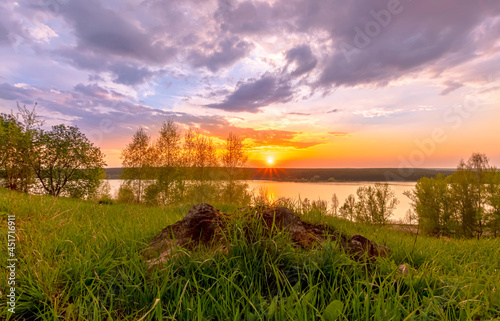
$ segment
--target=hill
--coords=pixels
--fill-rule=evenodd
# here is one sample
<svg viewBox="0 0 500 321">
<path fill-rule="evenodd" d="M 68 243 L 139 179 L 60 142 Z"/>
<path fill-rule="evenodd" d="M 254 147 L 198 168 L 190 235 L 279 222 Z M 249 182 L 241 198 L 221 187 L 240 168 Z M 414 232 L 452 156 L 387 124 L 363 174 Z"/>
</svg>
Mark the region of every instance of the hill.
<svg viewBox="0 0 500 321">
<path fill-rule="evenodd" d="M 361 263 L 352 260 L 332 242 L 308 251 L 290 246 L 288 235 L 279 232 L 268 241 L 250 242 L 248 236 L 259 240 L 260 226 L 241 225 L 236 219 L 226 236 L 232 245 L 215 251 L 197 251 L 191 252 L 181 249 L 159 268 L 149 269 L 141 254 L 151 239 L 165 227 L 183 218 L 192 204 L 172 207 L 160 207 L 117 204 L 105 205 L 74 199 L 27 195 L 0 189 L 0 229 L 5 232 L 15 221 L 16 246 L 13 251 L 18 261 L 14 263 L 14 290 L 3 287 L 2 292 L 17 295 L 15 319 L 40 320 L 156 320 L 165 319 L 190 320 L 239 320 L 243 319 L 268 320 L 411 320 L 490 320 L 500 318 L 500 239 L 461 240 L 428 238 L 391 230 L 386 227 L 357 224 L 314 212 L 301 212 L 301 218 L 306 222 L 328 225 L 348 235 L 361 234 L 391 249 L 390 257 L 371 263 Z M 0 261 L 7 262 L 7 233 L 1 233 Z M 0 300 L 0 319 L 9 319 L 7 300 Z M 228 214 L 235 211 L 234 205 L 212 204 Z M 8 280 L 5 268 L 1 278 Z M 397 267 L 407 263 L 403 272 Z"/>
</svg>

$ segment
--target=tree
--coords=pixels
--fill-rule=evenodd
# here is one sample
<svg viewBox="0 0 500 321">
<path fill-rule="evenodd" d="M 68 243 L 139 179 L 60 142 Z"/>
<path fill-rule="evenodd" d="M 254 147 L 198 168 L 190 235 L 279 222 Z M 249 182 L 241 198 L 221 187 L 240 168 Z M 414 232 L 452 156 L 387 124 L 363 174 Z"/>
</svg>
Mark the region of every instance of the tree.
<svg viewBox="0 0 500 321">
<path fill-rule="evenodd" d="M 437 235 L 442 234 L 448 234 L 457 227 L 457 221 L 454 214 L 450 191 L 448 187 L 449 181 L 440 174 L 435 178 L 422 177 L 417 183 L 413 191 L 406 191 L 404 194 L 412 200 L 412 205 L 418 217 L 418 222 L 421 228 L 424 233 Z"/>
<path fill-rule="evenodd" d="M 360 187 L 357 189 L 358 201 L 356 204 L 357 217 L 356 219 L 361 222 L 370 222 L 376 224 L 386 224 L 392 215 L 394 210 L 399 202 L 395 196 L 394 192 L 387 183 L 375 183 L 375 186 Z"/>
<path fill-rule="evenodd" d="M 104 173 L 103 166 L 105 166 L 104 157 L 99 148 L 93 145 L 78 128 L 73 126 L 58 125 L 52 127 L 52 131 L 46 132 L 40 131 L 40 140 L 37 147 L 36 160 L 34 164 L 34 171 L 44 190 L 49 194 L 53 196 L 65 195 L 75 197 L 91 197 L 100 184 L 100 179 L 104 177 Z"/>
<path fill-rule="evenodd" d="M 418 216 L 419 224 L 426 233 L 441 234 L 458 233 L 466 237 L 481 236 L 486 226 L 490 226 L 495 234 L 499 220 L 500 204 L 500 179 L 495 168 L 490 166 L 485 154 L 474 153 L 466 162 L 462 160 L 459 164 L 455 173 L 445 179 L 441 174 L 434 178 L 421 178 L 417 183 L 414 191 L 404 193 L 412 200 L 412 204 Z"/>
<path fill-rule="evenodd" d="M 331 200 L 332 202 L 332 214 L 335 216 L 339 215 L 338 214 L 338 212 L 339 202 L 336 194 L 334 193 L 332 196 Z"/>
<path fill-rule="evenodd" d="M 160 204 L 166 204 L 172 202 L 180 197 L 179 193 L 180 185 L 182 185 L 182 180 L 180 167 L 181 165 L 181 135 L 178 127 L 172 119 L 167 119 L 162 125 L 159 137 L 154 145 L 153 160 L 155 184 L 150 186 L 147 192 L 149 199 L 153 199 Z"/>
<path fill-rule="evenodd" d="M 135 202 L 136 201 L 136 197 L 134 193 L 127 182 L 126 182 L 120 186 L 118 191 L 117 200 L 118 203 L 128 203 L 130 204 Z"/>
<path fill-rule="evenodd" d="M 356 221 L 361 222 L 368 223 L 372 221 L 372 217 L 378 216 L 376 212 L 377 211 L 376 207 L 375 192 L 374 188 L 371 185 L 366 187 L 358 187 L 356 193 L 358 197 L 358 201 L 357 201 L 355 206 L 356 214 Z"/>
<path fill-rule="evenodd" d="M 486 210 L 485 206 L 486 200 L 486 192 L 488 171 L 491 170 L 486 155 L 477 153 L 474 153 L 467 162 L 461 161 L 455 173 L 450 177 L 451 195 L 451 199 L 455 207 L 456 213 L 460 216 L 462 231 L 463 235 L 467 237 L 477 236 L 481 236 L 483 232 L 483 228 Z"/>
<path fill-rule="evenodd" d="M 201 134 L 200 132 L 189 129 L 185 136 L 184 143 L 184 154 L 186 166 L 187 165 L 191 167 L 191 177 L 193 182 L 192 189 L 192 197 L 197 202 L 203 202 L 215 194 L 214 178 L 213 167 L 218 166 L 218 161 L 216 153 L 216 149 L 212 139 Z"/>
<path fill-rule="evenodd" d="M 343 205 L 340 207 L 339 212 L 342 217 L 351 221 L 355 221 L 354 220 L 356 216 L 356 202 L 354 194 L 350 194 L 346 199 Z"/>
<path fill-rule="evenodd" d="M 416 223 L 418 223 L 418 217 L 414 211 L 410 208 L 411 209 L 408 209 L 403 220 L 402 220 L 404 224 L 407 224 L 412 225 Z"/>
<path fill-rule="evenodd" d="M 135 133 L 131 141 L 122 152 L 122 162 L 123 170 L 121 178 L 125 180 L 127 185 L 134 190 L 137 203 L 140 203 L 144 192 L 144 180 L 150 179 L 151 177 L 152 150 L 150 146 L 150 138 L 147 134 L 144 128 L 140 127 Z"/>
<path fill-rule="evenodd" d="M 229 133 L 229 135 L 225 142 L 224 149 L 221 156 L 221 160 L 226 176 L 226 184 L 224 193 L 225 197 L 225 200 L 231 203 L 235 202 L 236 196 L 240 196 L 240 198 L 246 199 L 247 184 L 238 184 L 237 180 L 241 175 L 241 169 L 245 164 L 248 158 L 246 152 L 243 141 L 239 136 Z"/>
<path fill-rule="evenodd" d="M 38 127 L 43 123 L 35 113 L 36 103 L 31 111 L 25 106 L 21 107 L 18 103 L 18 112 L 16 115 L 12 114 L 0 114 L 0 178 L 3 178 L 3 185 L 7 188 L 24 192 L 28 192 L 34 182 L 33 164 L 36 155 L 34 147 L 37 139 Z"/>
<path fill-rule="evenodd" d="M 4 187 L 14 190 L 20 190 L 24 189 L 20 186 L 24 176 L 22 172 L 22 164 L 21 155 L 27 151 L 22 148 L 23 133 L 22 126 L 16 118 L 12 115 L 0 114 L 0 167 L 2 174 L 3 183 Z"/>
<path fill-rule="evenodd" d="M 486 186 L 486 190 L 487 206 L 489 207 L 489 211 L 487 213 L 487 220 L 490 227 L 495 238 L 500 228 L 500 172 L 495 170 L 491 170 L 488 176 L 488 181 Z"/>
</svg>

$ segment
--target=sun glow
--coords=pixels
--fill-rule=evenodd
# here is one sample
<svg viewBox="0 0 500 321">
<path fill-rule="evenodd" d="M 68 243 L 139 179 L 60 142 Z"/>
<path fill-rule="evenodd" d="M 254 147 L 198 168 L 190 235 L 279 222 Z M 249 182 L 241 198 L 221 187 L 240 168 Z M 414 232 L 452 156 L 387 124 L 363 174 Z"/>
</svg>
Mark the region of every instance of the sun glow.
<svg viewBox="0 0 500 321">
<path fill-rule="evenodd" d="M 275 160 L 273 156 L 268 156 L 266 159 L 266 163 L 269 165 L 273 165 L 275 162 Z"/>
</svg>

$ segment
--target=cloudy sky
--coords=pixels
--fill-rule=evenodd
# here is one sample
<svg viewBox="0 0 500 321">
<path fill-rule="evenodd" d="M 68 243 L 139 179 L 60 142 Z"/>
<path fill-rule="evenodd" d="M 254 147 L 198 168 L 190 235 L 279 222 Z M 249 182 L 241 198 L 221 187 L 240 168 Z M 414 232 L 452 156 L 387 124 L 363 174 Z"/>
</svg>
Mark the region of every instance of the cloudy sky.
<svg viewBox="0 0 500 321">
<path fill-rule="evenodd" d="M 220 143 L 231 131 L 243 137 L 251 150 L 249 166 L 262 166 L 269 156 L 276 158 L 276 167 L 453 167 L 474 152 L 486 153 L 492 164 L 500 165 L 500 0 L 359 0 L 277 0 L 273 1 L 139 0 L 34 0 L 32 1 L 0 1 L 0 112 L 16 111 L 16 103 L 30 106 L 37 102 L 37 109 L 49 125 L 61 123 L 76 125 L 106 154 L 108 166 L 120 166 L 120 152 L 139 126 L 144 126 L 154 138 L 162 121 L 171 116 L 183 129 L 197 128 Z"/>
</svg>

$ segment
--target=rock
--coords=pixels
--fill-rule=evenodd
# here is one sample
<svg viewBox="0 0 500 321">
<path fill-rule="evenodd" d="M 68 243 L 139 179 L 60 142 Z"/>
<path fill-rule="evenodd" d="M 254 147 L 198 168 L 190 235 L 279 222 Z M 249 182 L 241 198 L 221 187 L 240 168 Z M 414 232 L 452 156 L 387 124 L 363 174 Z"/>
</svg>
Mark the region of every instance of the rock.
<svg viewBox="0 0 500 321">
<path fill-rule="evenodd" d="M 378 257 L 387 257 L 390 253 L 390 249 L 387 247 L 376 243 L 370 240 L 363 236 L 358 234 L 353 236 L 347 243 L 346 248 L 346 252 L 350 253 L 356 260 L 361 261 L 369 260 L 373 261 Z"/>
<path fill-rule="evenodd" d="M 339 246 L 343 248 L 357 260 L 373 260 L 379 256 L 387 256 L 390 252 L 387 247 L 377 244 L 360 235 L 353 236 L 350 240 L 330 226 L 304 222 L 290 209 L 283 207 L 256 207 L 245 209 L 242 217 L 249 220 L 257 218 L 261 220 L 268 236 L 282 230 L 288 232 L 294 245 L 306 249 L 310 249 L 328 240 L 335 240 L 339 242 Z M 201 245 L 208 247 L 218 246 L 218 251 L 227 252 L 227 242 L 224 236 L 224 232 L 229 215 L 222 213 L 207 203 L 201 203 L 193 206 L 188 212 L 184 219 L 168 226 L 152 239 L 148 248 L 142 253 L 150 264 L 160 263 L 169 259 L 174 248 L 180 247 L 192 250 Z"/>
<path fill-rule="evenodd" d="M 223 219 L 225 215 L 209 204 L 203 203 L 194 205 L 188 212 L 184 219 L 164 228 L 161 232 L 150 241 L 149 246 L 143 253 L 143 257 L 151 259 L 155 257 L 164 258 L 169 256 L 174 246 L 179 246 L 191 250 L 200 244 L 209 245 L 220 240 L 224 226 Z"/>
<path fill-rule="evenodd" d="M 270 236 L 273 225 L 275 229 L 274 232 L 284 230 L 289 233 L 295 246 L 304 248 L 305 249 L 310 249 L 315 245 L 322 243 L 328 239 L 333 240 L 342 239 L 341 235 L 334 229 L 328 226 L 307 223 L 302 221 L 292 210 L 284 207 L 275 207 L 271 208 L 265 207 L 252 212 L 252 216 L 258 215 L 263 222 L 264 225 Z"/>
<path fill-rule="evenodd" d="M 407 263 L 405 263 L 403 264 L 398 267 L 398 271 L 401 275 L 405 276 L 408 275 L 410 269 L 410 265 Z"/>
</svg>

